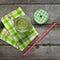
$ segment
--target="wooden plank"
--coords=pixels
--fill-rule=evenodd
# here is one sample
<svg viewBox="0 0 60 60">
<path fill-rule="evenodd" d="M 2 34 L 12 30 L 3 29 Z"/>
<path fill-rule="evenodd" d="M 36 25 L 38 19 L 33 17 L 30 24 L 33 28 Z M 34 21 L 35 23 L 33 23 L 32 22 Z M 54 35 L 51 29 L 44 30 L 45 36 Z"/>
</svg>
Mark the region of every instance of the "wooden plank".
<svg viewBox="0 0 60 60">
<path fill-rule="evenodd" d="M 39 4 L 46 3 L 46 4 L 50 3 L 48 4 L 53 3 L 60 3 L 60 0 L 26 0 L 28 1 L 24 0 L 0 0 L 0 4 L 4 4 L 7 3 L 5 4 L 12 3 L 16 3 L 14 4 L 21 3 L 27 3 L 25 4 L 31 3 L 29 4 L 34 3 L 41 3 Z"/>
<path fill-rule="evenodd" d="M 20 60 L 18 59 L 22 60 L 20 58 L 14 57 L 0 57 L 0 60 Z"/>
<path fill-rule="evenodd" d="M 6 59 L 10 60 L 14 59 L 12 60 L 20 60 L 18 59 L 23 60 L 27 60 L 25 59 L 32 60 L 40 60 L 40 59 L 44 60 L 44 59 L 46 60 L 51 59 L 49 60 L 53 59 L 51 60 L 56 60 L 60 59 L 60 46 L 44 46 L 46 47 L 42 46 L 40 46 L 37 50 L 36 46 L 26 57 L 23 57 L 23 52 L 21 52 L 14 48 L 10 46 L 0 46 L 0 60 L 6 60 Z"/>
<path fill-rule="evenodd" d="M 27 58 L 22 58 L 18 57 L 0 57 L 0 60 L 23 60 L 21 59 L 27 60 Z M 55 58 L 57 57 L 51 58 L 47 57 L 49 58 L 45 58 L 41 57 L 43 58 L 28 58 L 30 60 L 30 59 L 33 60 L 60 60 L 60 58 L 59 57 Z"/>
<path fill-rule="evenodd" d="M 5 4 L 12 3 L 29 3 L 29 0 L 25 1 L 27 0 L 0 0 L 0 4 L 4 4 L 7 3 Z"/>
<path fill-rule="evenodd" d="M 41 40 L 39 44 L 51 44 L 49 43 L 54 44 L 60 44 L 60 32 L 59 34 L 60 29 L 60 25 L 56 25 L 45 37 Z M 41 36 L 43 32 L 47 30 L 50 25 L 36 25 L 36 30 L 38 31 L 39 35 L 40 36 Z"/>
<path fill-rule="evenodd" d="M 34 17 L 34 12 L 38 9 L 43 9 L 47 11 L 49 15 L 49 18 L 47 23 L 45 24 L 51 24 L 53 22 L 57 22 L 55 23 L 60 24 L 60 5 L 41 5 L 37 4 L 39 5 L 0 5 L 0 20 L 1 18 L 1 17 L 7 14 L 18 7 L 22 7 L 23 11 L 31 18 L 32 24 L 36 24 L 36 22 L 34 20 L 33 15 Z"/>
<path fill-rule="evenodd" d="M 46 4 L 56 4 L 60 3 L 60 0 L 30 0 L 30 3 L 38 3 L 43 4 L 41 3 Z"/>
<path fill-rule="evenodd" d="M 56 25 L 55 28 L 54 28 L 43 38 L 44 39 L 40 41 L 39 44 L 60 44 L 60 25 Z M 41 36 L 44 31 L 47 30 L 50 25 L 34 25 L 34 26 L 36 29 L 39 35 L 38 36 L 34 41 L 40 36 Z M 4 42 L 0 41 L 0 44 L 7 44 Z"/>
</svg>

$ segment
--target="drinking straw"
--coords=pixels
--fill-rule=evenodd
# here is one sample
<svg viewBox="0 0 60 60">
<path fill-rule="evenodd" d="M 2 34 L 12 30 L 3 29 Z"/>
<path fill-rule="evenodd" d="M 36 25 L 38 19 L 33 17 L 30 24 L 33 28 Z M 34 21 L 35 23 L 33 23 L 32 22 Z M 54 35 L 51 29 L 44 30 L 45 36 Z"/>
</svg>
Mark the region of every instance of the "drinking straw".
<svg viewBox="0 0 60 60">
<path fill-rule="evenodd" d="M 55 21 L 43 34 L 38 38 L 32 46 L 30 46 L 28 50 L 24 52 L 23 56 L 25 56 L 33 49 L 35 45 L 39 43 L 39 41 L 41 41 L 50 31 L 56 24 Z"/>
</svg>

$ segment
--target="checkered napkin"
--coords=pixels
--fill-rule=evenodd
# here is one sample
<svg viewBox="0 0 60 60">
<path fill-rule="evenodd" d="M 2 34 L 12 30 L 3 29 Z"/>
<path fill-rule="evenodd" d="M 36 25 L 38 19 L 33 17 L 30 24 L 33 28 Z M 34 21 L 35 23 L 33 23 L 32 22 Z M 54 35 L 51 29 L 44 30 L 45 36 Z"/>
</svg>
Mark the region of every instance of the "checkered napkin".
<svg viewBox="0 0 60 60">
<path fill-rule="evenodd" d="M 27 33 L 25 33 L 23 37 L 19 37 L 17 32 L 14 27 L 14 23 L 13 20 L 18 17 L 21 16 L 25 15 L 25 14 L 20 7 L 19 8 L 4 16 L 4 18 L 3 16 L 1 20 L 2 22 L 5 26 L 5 27 L 0 34 L 1 38 L 1 39 L 10 44 L 18 49 L 22 51 L 29 45 L 27 44 L 30 44 L 38 34 L 34 27 L 33 28 L 29 34 Z"/>
</svg>

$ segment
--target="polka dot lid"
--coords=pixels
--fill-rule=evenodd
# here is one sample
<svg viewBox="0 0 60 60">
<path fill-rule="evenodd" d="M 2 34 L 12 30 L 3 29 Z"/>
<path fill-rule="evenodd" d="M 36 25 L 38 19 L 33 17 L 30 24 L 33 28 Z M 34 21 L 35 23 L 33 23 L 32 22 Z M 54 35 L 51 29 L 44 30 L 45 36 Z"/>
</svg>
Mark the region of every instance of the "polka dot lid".
<svg viewBox="0 0 60 60">
<path fill-rule="evenodd" d="M 34 14 L 34 20 L 39 24 L 45 24 L 43 23 L 47 22 L 48 18 L 48 14 L 45 10 L 41 9 L 37 10 Z"/>
</svg>

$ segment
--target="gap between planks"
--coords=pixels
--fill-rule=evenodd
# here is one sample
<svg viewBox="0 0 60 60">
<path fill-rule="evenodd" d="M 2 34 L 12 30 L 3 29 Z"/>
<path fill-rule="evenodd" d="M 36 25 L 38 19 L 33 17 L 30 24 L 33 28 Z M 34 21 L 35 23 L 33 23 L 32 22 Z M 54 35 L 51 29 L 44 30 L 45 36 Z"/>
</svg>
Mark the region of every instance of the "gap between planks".
<svg viewBox="0 0 60 60">
<path fill-rule="evenodd" d="M 49 44 L 38 44 L 34 46 L 60 46 L 60 44 L 51 44 L 47 43 Z M 0 46 L 10 46 L 12 45 L 6 44 L 0 44 Z M 27 46 L 32 46 L 32 44 L 31 44 Z"/>
<path fill-rule="evenodd" d="M 60 3 L 0 3 L 0 5 L 60 5 Z"/>
</svg>

